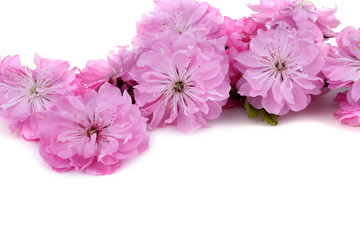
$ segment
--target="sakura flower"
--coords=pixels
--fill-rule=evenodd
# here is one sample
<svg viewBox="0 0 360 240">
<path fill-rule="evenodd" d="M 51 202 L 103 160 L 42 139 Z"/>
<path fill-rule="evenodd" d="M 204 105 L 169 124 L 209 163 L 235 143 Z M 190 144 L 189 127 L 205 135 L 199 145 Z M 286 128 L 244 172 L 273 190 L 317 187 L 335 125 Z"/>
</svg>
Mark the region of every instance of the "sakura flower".
<svg viewBox="0 0 360 240">
<path fill-rule="evenodd" d="M 201 43 L 195 42 L 191 45 L 181 37 L 172 46 L 168 46 L 161 41 L 156 42 L 151 49 L 144 52 L 140 57 L 137 64 L 138 68 L 134 73 L 137 77 L 139 85 L 135 86 L 135 94 L 137 101 L 142 110 L 143 114 L 149 118 L 149 129 L 153 129 L 157 127 L 162 127 L 167 124 L 176 125 L 180 131 L 185 133 L 207 125 L 206 120 L 216 119 L 220 114 L 225 103 L 229 95 L 230 86 L 227 79 L 228 65 L 228 60 L 224 50 L 225 43 L 224 39 L 213 40 L 213 41 L 208 40 Z"/>
<path fill-rule="evenodd" d="M 347 94 L 346 92 L 344 93 L 339 93 L 335 99 L 334 100 L 334 101 L 339 103 L 340 109 L 334 114 L 337 118 L 339 122 L 352 126 L 360 126 L 360 104 L 358 103 L 349 103 L 346 96 Z"/>
<path fill-rule="evenodd" d="M 136 84 L 129 74 L 130 70 L 136 62 L 136 55 L 134 51 L 130 51 L 125 48 L 127 47 L 120 47 L 117 52 L 113 51 L 110 52 L 107 57 L 107 61 L 103 60 L 92 60 L 88 61 L 86 67 L 78 74 L 77 78 L 83 82 L 87 88 L 91 88 L 97 90 L 101 87 L 101 85 L 107 82 L 114 85 L 119 87 L 122 92 L 127 91 L 132 97 L 134 103 L 136 101 L 133 97 L 133 88 Z"/>
<path fill-rule="evenodd" d="M 330 57 L 326 58 L 326 64 L 323 71 L 328 79 L 329 88 L 334 89 L 342 87 L 349 87 L 350 89 L 347 94 L 349 102 L 356 102 L 360 100 L 360 32 L 360 28 L 358 31 L 353 27 L 347 27 L 336 37 L 338 48 L 333 48 Z"/>
<path fill-rule="evenodd" d="M 161 0 L 159 1 L 155 1 L 155 11 L 148 14 L 143 15 L 142 21 L 137 23 L 137 37 L 135 38 L 133 43 L 136 48 L 140 47 L 149 46 L 154 39 L 163 39 L 163 34 L 167 34 L 167 32 L 173 32 L 179 35 L 183 33 L 188 32 L 195 34 L 202 38 L 212 39 L 221 37 L 222 16 L 218 9 L 211 7 L 208 3 L 204 2 L 201 3 L 194 0 Z"/>
<path fill-rule="evenodd" d="M 68 62 L 57 60 L 52 60 L 41 58 L 36 54 L 34 61 L 36 69 L 32 70 L 27 67 L 22 66 L 20 62 L 19 56 L 9 56 L 2 60 L 0 72 L 0 120 L 8 124 L 13 133 L 18 129 L 20 133 L 26 140 L 38 140 L 37 131 L 38 130 L 37 117 L 38 113 L 45 112 L 54 109 L 58 101 L 61 99 L 73 89 L 72 85 L 75 75 L 74 70 L 69 70 L 69 66 Z"/>
<path fill-rule="evenodd" d="M 290 29 L 280 26 L 274 30 L 264 31 L 259 29 L 257 37 L 253 38 L 250 43 L 250 50 L 242 52 L 235 58 L 239 63 L 237 66 L 244 74 L 237 85 L 238 93 L 243 96 L 247 96 L 250 104 L 259 109 L 264 108 L 267 112 L 278 115 L 283 115 L 291 111 L 300 111 L 307 107 L 311 100 L 311 95 L 319 95 L 324 84 L 323 78 L 317 76 L 320 72 L 324 64 L 322 54 L 318 46 L 314 43 L 311 33 L 306 31 L 298 31 L 294 29 Z"/>
<path fill-rule="evenodd" d="M 45 114 L 42 115 L 41 124 L 43 124 L 40 141 L 40 153 L 44 160 L 55 170 L 59 172 L 67 171 L 73 169 L 83 172 L 99 175 L 110 174 L 120 167 L 123 160 L 133 157 L 147 149 L 149 139 L 146 133 L 146 119 L 142 117 L 138 107 L 132 104 L 130 96 L 126 92 L 122 95 L 119 89 L 105 82 L 100 88 L 98 92 L 91 89 L 87 90 L 83 97 L 79 96 L 69 95 L 59 102 L 58 111 Z"/>
<path fill-rule="evenodd" d="M 312 31 L 316 41 L 323 41 L 324 38 L 335 37 L 336 33 L 332 30 L 339 26 L 340 22 L 334 15 L 338 9 L 322 8 L 317 8 L 311 1 L 301 0 L 260 0 L 260 5 L 249 5 L 250 8 L 257 13 L 252 15 L 252 17 L 261 22 L 271 26 L 275 27 L 281 23 L 285 23 L 294 28 L 302 30 L 310 30 Z"/>
</svg>

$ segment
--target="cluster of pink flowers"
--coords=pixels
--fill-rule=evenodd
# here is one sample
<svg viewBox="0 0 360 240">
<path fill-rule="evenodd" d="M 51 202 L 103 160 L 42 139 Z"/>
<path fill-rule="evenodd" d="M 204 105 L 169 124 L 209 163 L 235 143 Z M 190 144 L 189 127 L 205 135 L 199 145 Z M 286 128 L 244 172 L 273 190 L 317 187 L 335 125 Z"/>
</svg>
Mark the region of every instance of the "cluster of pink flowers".
<svg viewBox="0 0 360 240">
<path fill-rule="evenodd" d="M 35 71 L 21 65 L 18 56 L 10 56 L 3 59 L 1 63 L 0 80 L 0 119 L 7 124 L 14 133 L 17 129 L 26 140 L 40 142 L 40 154 L 49 165 L 56 171 L 65 171 L 73 169 L 99 175 L 112 173 L 121 166 L 122 160 L 133 157 L 147 149 L 149 140 L 146 130 L 146 119 L 142 117 L 139 108 L 132 104 L 131 98 L 125 89 L 122 94 L 120 89 L 108 83 L 101 84 L 97 93 L 93 88 L 95 84 L 88 86 L 82 82 L 91 83 L 102 74 L 94 74 L 92 79 L 84 74 L 77 77 L 75 73 L 76 69 L 69 70 L 69 63 L 64 61 L 44 59 L 36 55 L 34 62 L 36 66 Z M 112 64 L 123 64 L 121 56 Z M 122 76 L 119 70 L 118 77 Z"/>
<path fill-rule="evenodd" d="M 121 46 L 109 53 L 106 59 L 90 60 L 83 69 L 73 68 L 65 61 L 44 59 L 36 54 L 34 62 L 37 68 L 33 69 L 21 65 L 18 55 L 5 57 L 0 63 L 0 120 L 9 125 L 12 132 L 18 131 L 26 140 L 40 142 L 40 156 L 55 170 L 59 172 L 74 170 L 98 175 L 111 174 L 121 166 L 122 161 L 136 156 L 148 148 L 149 142 L 147 131 L 173 124 L 184 134 L 206 126 L 209 121 L 219 117 L 223 109 L 244 106 L 250 118 L 254 118 L 261 114 L 262 119 L 272 125 L 277 125 L 277 117 L 292 111 L 297 112 L 305 109 L 311 102 L 314 96 L 326 93 L 327 89 L 348 88 L 347 92 L 338 94 L 335 101 L 340 103 L 340 109 L 335 114 L 341 122 L 354 126 L 360 125 L 360 31 L 350 26 L 338 34 L 334 31 L 340 23 L 335 16 L 336 9 L 319 8 L 309 1 L 299 0 L 260 0 L 260 5 L 248 5 L 255 13 L 248 17 L 242 17 L 236 20 L 221 15 L 219 11 L 207 3 L 194 0 L 156 0 L 154 11 L 143 16 L 141 21 L 137 23 L 137 33 L 130 46 Z M 337 47 L 332 47 L 326 40 L 336 36 Z"/>
</svg>

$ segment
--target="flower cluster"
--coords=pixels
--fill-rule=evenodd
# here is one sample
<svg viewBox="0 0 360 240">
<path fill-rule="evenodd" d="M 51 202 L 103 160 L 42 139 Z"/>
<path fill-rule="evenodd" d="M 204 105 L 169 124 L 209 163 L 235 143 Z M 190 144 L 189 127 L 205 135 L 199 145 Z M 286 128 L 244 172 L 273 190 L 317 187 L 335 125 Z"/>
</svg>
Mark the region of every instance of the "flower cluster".
<svg viewBox="0 0 360 240">
<path fill-rule="evenodd" d="M 108 83 L 100 84 L 99 88 L 95 84 L 88 86 L 82 82 L 88 83 L 100 76 L 101 69 L 95 74 L 87 78 L 80 74 L 82 78 L 78 78 L 75 73 L 76 68 L 69 70 L 69 63 L 64 61 L 44 59 L 36 55 L 34 62 L 37 67 L 33 70 L 21 65 L 18 56 L 10 56 L 3 59 L 1 63 L 0 82 L 0 119 L 8 125 L 14 133 L 17 129 L 25 139 L 31 141 L 40 141 L 40 154 L 49 165 L 55 170 L 61 172 L 73 169 L 93 174 L 100 175 L 113 173 L 117 168 L 121 166 L 122 160 L 133 157 L 147 149 L 149 140 L 146 130 L 146 119 L 142 117 L 139 108 L 133 104 L 130 96 L 125 89 L 122 94 L 120 89 Z M 127 75 L 118 70 L 117 79 Z M 127 59 L 120 63 L 126 66 Z M 120 55 L 119 59 L 123 59 L 121 53 Z M 97 92 L 92 88 L 98 88 Z"/>
<path fill-rule="evenodd" d="M 335 100 L 341 106 L 335 115 L 341 122 L 353 126 L 360 126 L 360 31 L 350 26 L 338 34 L 334 31 L 340 23 L 335 16 L 336 8 L 317 8 L 314 3 L 303 0 L 261 0 L 259 5 L 248 5 L 255 13 L 248 17 L 242 17 L 236 20 L 222 16 L 218 10 L 207 3 L 194 0 L 156 0 L 154 11 L 143 16 L 136 26 L 137 33 L 129 47 L 121 46 L 107 55 L 106 59 L 88 61 L 83 69 L 71 68 L 68 62 L 60 60 L 50 60 L 35 56 L 35 70 L 20 64 L 19 56 L 7 56 L 0 62 L 0 120 L 9 125 L 12 132 L 18 131 L 27 141 L 39 141 L 41 157 L 57 172 L 73 170 L 97 175 L 110 174 L 116 171 L 125 160 L 136 156 L 148 148 L 149 142 L 147 131 L 173 124 L 184 134 L 208 125 L 208 121 L 219 117 L 223 108 L 244 107 L 250 119 L 261 115 L 262 120 L 272 125 L 277 125 L 277 118 L 291 112 L 303 111 L 311 102 L 315 96 L 327 93 L 329 89 L 348 88 L 346 92 L 338 94 Z M 337 46 L 331 46 L 326 40 L 336 36 Z"/>
<path fill-rule="evenodd" d="M 36 55 L 34 62 L 37 68 L 33 70 L 21 65 L 18 56 L 10 56 L 3 59 L 1 63 L 0 80 L 0 119 L 9 125 L 12 132 L 19 130 L 20 134 L 28 141 L 40 141 L 40 154 L 49 165 L 55 170 L 61 172 L 73 169 L 97 175 L 110 174 L 120 167 L 123 160 L 133 157 L 147 149 L 149 140 L 146 130 L 146 118 L 142 116 L 134 98 L 134 87 L 137 83 L 130 75 L 130 71 L 136 63 L 138 55 L 124 47 L 119 47 L 118 51 L 113 51 L 109 53 L 106 60 L 89 60 L 84 69 L 76 73 L 77 68 L 69 69 L 69 63 L 64 61 L 44 59 Z"/>
</svg>

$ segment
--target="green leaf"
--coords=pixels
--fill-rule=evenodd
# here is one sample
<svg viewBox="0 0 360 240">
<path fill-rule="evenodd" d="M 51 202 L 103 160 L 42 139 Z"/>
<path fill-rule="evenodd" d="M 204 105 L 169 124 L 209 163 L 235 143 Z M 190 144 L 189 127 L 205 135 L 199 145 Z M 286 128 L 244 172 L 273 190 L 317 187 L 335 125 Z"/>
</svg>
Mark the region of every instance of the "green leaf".
<svg viewBox="0 0 360 240">
<path fill-rule="evenodd" d="M 261 116 L 262 121 L 264 121 L 269 124 L 269 125 L 274 126 L 278 125 L 278 120 L 277 122 L 278 115 L 268 113 L 265 109 L 261 109 L 260 111 L 259 109 L 259 112 Z"/>
<path fill-rule="evenodd" d="M 248 102 L 246 98 L 244 106 L 248 115 L 248 116 L 250 119 L 254 119 L 257 118 L 259 114 L 259 110 L 255 108 L 250 104 Z"/>
</svg>

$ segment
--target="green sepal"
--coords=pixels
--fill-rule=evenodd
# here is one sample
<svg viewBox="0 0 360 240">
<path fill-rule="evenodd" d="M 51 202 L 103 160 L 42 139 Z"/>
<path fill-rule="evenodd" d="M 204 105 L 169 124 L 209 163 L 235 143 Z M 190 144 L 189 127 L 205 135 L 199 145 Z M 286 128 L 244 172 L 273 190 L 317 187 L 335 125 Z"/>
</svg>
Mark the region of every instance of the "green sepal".
<svg viewBox="0 0 360 240">
<path fill-rule="evenodd" d="M 277 126 L 278 124 L 277 118 L 280 116 L 277 115 L 268 113 L 265 109 L 261 109 L 260 111 L 259 109 L 259 112 L 261 116 L 262 121 L 267 123 L 272 126 Z"/>
<path fill-rule="evenodd" d="M 259 114 L 259 110 L 255 108 L 250 104 L 248 103 L 247 99 L 245 99 L 245 102 L 244 106 L 249 118 L 252 119 L 253 119 L 257 118 Z"/>
<path fill-rule="evenodd" d="M 272 126 L 274 126 L 278 125 L 278 121 L 277 120 L 279 116 L 277 115 L 268 113 L 265 109 L 261 109 L 259 110 L 255 108 L 250 104 L 249 103 L 245 97 L 244 106 L 246 111 L 250 119 L 254 119 L 258 117 L 260 113 L 261 119 L 262 121 Z"/>
</svg>

